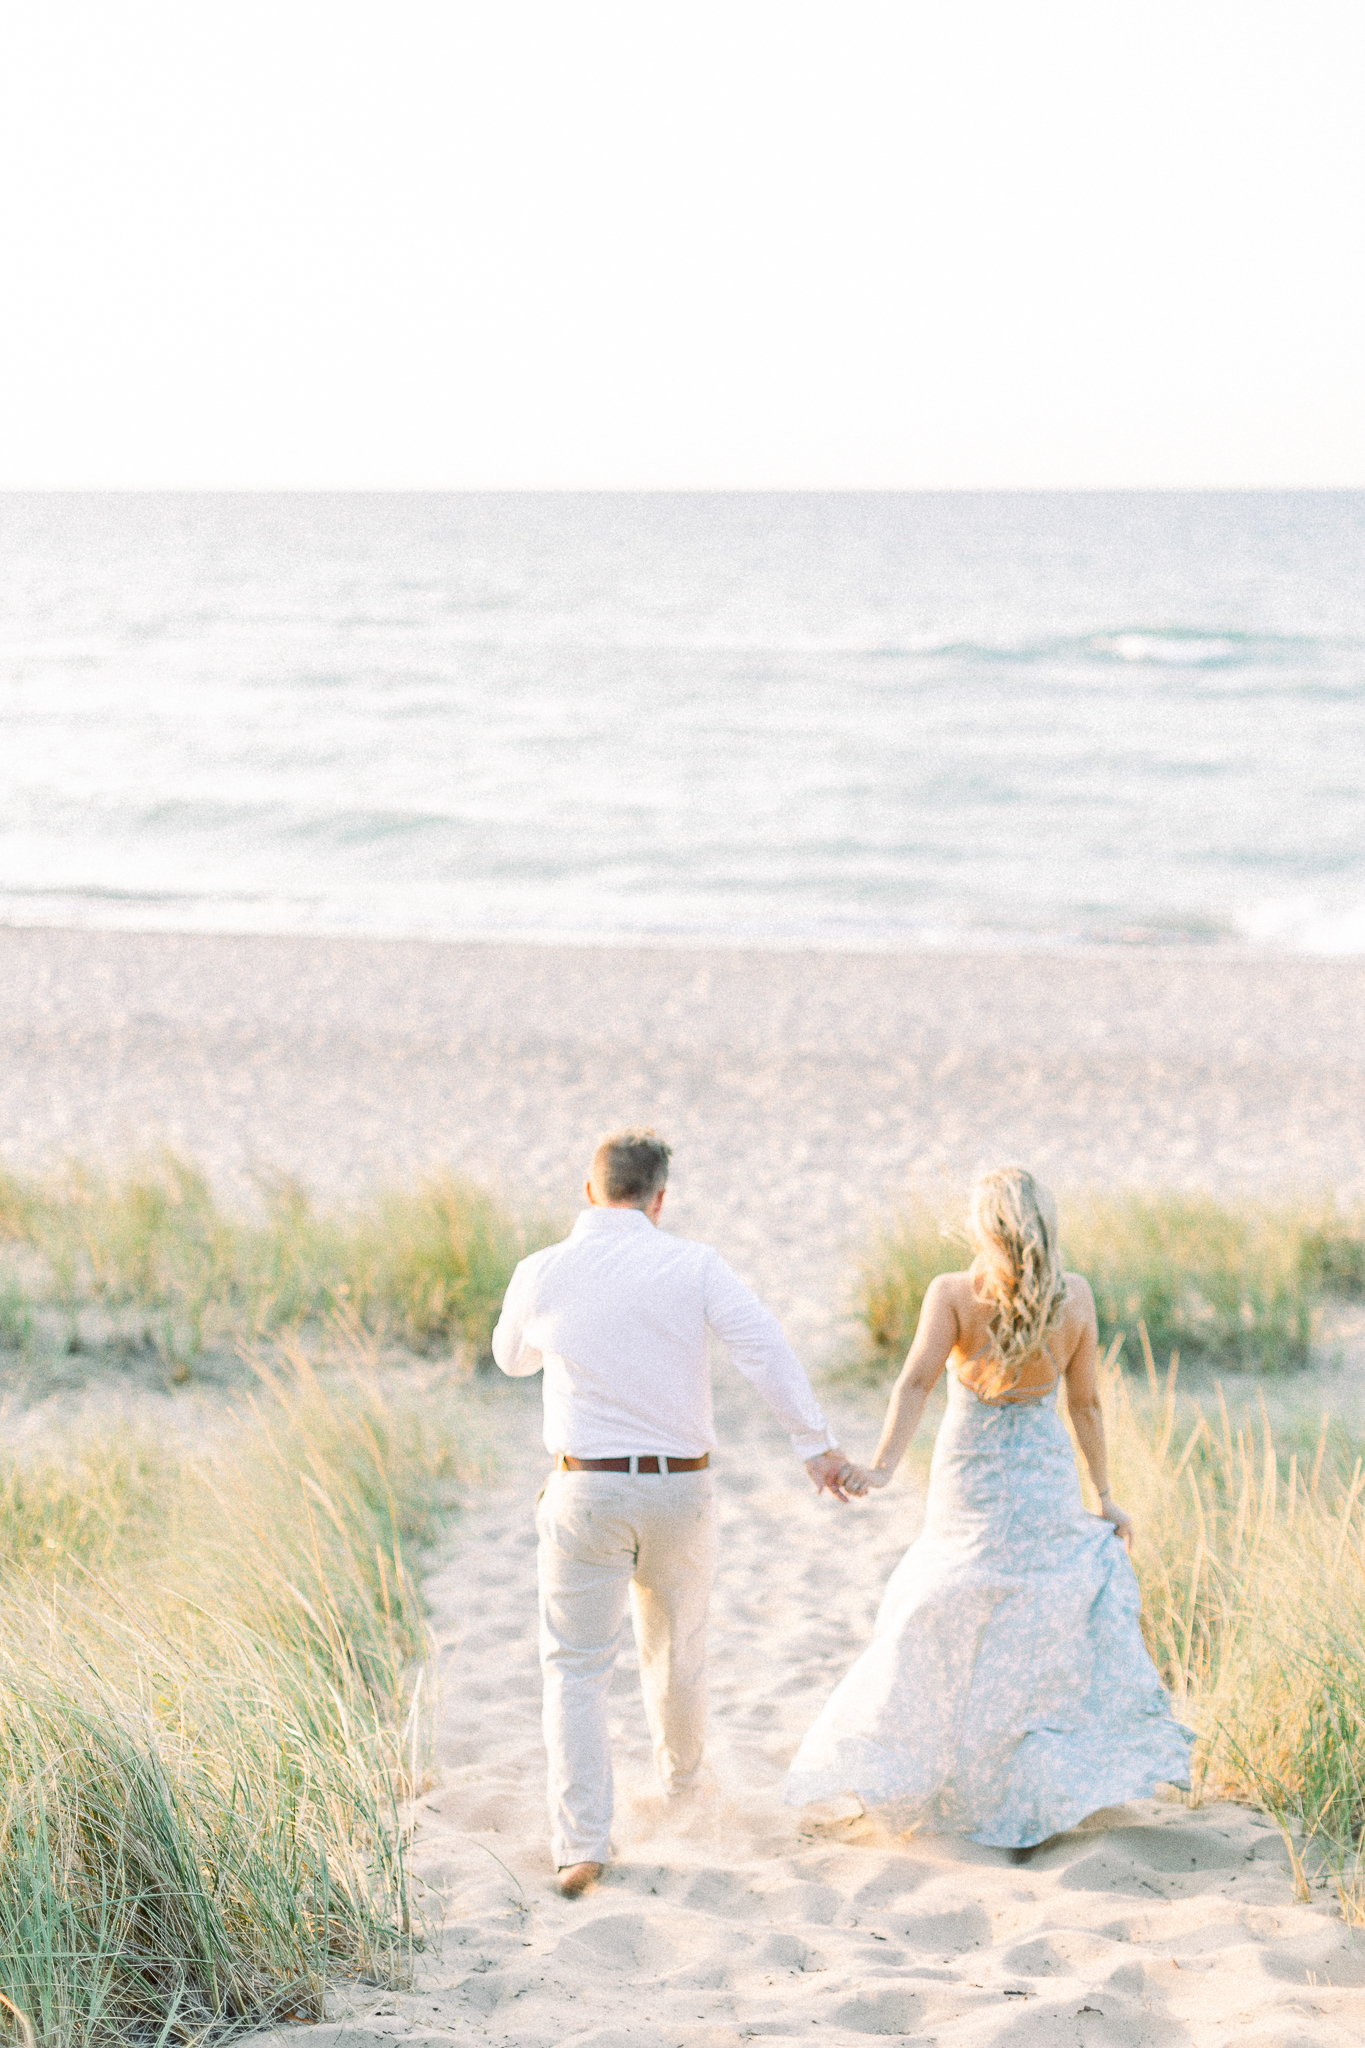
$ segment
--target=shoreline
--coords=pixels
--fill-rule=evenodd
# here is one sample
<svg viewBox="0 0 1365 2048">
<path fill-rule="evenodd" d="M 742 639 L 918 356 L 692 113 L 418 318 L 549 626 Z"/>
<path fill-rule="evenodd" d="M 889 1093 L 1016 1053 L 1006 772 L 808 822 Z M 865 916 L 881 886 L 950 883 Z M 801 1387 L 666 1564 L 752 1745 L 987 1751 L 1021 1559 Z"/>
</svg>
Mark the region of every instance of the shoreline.
<svg viewBox="0 0 1365 2048">
<path fill-rule="evenodd" d="M 1179 959 L 1211 957 L 1270 962 L 1365 962 L 1365 944 L 1358 950 L 1325 950 L 1257 942 L 1227 930 L 1147 937 L 1145 927 L 1131 927 L 1131 935 L 1092 936 L 983 931 L 975 940 L 965 928 L 937 937 L 923 931 L 916 937 L 837 936 L 833 934 L 728 933 L 708 930 L 618 931 L 532 927 L 526 929 L 386 930 L 336 926 L 203 925 L 59 922 L 18 917 L 11 910 L 0 914 L 0 936 L 32 932 L 89 937 L 278 942 L 308 944 L 411 945 L 429 947 L 585 951 L 699 952 L 883 958 L 1076 957 Z"/>
</svg>

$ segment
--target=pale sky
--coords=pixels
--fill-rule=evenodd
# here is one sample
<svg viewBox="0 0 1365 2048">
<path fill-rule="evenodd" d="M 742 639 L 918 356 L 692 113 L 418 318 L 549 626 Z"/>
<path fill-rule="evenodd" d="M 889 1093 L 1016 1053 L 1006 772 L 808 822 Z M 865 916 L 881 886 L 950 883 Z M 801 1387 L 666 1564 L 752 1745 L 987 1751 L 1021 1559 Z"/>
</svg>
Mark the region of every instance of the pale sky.
<svg viewBox="0 0 1365 2048">
<path fill-rule="evenodd" d="M 1360 0 L 836 0 L 169 0 L 11 0 L 0 34 L 0 486 L 13 487 L 360 488 L 917 488 L 1365 486 L 1365 4 Z"/>
</svg>

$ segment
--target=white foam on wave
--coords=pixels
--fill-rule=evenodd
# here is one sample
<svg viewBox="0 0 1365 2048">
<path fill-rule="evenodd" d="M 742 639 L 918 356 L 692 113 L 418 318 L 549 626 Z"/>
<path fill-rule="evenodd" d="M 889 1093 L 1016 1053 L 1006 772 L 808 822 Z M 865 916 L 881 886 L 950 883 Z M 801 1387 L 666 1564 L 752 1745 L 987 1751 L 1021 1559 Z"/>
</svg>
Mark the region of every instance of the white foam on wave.
<svg viewBox="0 0 1365 2048">
<path fill-rule="evenodd" d="M 408 889 L 397 892 L 256 892 L 85 886 L 0 887 L 0 926 L 143 932 L 364 938 L 442 943 L 639 949 L 846 953 L 995 953 L 1246 948 L 1327 953 L 1365 953 L 1365 911 L 1341 931 L 1324 921 L 1325 939 L 1306 920 L 1248 911 L 1235 921 L 1212 916 L 1144 923 L 1118 918 L 989 922 L 966 914 L 933 922 L 895 915 L 822 914 L 810 904 L 804 914 L 766 915 L 760 901 L 739 916 L 715 904 L 658 902 L 649 911 L 606 897 L 558 895 L 553 891 Z"/>
<path fill-rule="evenodd" d="M 1131 631 L 1096 637 L 1090 644 L 1097 651 L 1109 654 L 1123 662 L 1182 667 L 1196 667 L 1246 657 L 1247 643 L 1231 637 L 1137 631 Z"/>
<path fill-rule="evenodd" d="M 1326 956 L 1349 956 L 1365 954 L 1365 903 L 1324 907 L 1316 897 L 1306 894 L 1267 898 L 1237 913 L 1236 924 L 1240 934 L 1254 945 Z"/>
</svg>

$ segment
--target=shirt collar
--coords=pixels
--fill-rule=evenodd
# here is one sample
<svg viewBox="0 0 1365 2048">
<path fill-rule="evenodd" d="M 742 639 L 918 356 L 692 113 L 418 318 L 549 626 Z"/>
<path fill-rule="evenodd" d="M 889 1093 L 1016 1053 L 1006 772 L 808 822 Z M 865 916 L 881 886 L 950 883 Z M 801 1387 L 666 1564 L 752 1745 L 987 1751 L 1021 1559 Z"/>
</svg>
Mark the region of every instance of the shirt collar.
<svg viewBox="0 0 1365 2048">
<path fill-rule="evenodd" d="M 637 1227 L 655 1228 L 643 1211 L 633 1207 L 595 1206 L 582 1210 L 576 1220 L 571 1234 L 577 1236 L 600 1230 L 633 1229 Z"/>
</svg>

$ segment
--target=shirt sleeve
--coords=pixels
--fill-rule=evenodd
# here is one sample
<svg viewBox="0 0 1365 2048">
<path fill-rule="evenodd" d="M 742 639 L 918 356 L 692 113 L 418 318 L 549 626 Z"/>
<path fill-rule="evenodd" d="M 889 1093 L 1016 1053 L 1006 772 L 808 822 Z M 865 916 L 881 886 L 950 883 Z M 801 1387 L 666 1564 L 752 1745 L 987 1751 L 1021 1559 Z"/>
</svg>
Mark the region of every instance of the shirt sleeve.
<svg viewBox="0 0 1365 2048">
<path fill-rule="evenodd" d="M 507 1290 L 499 1319 L 492 1336 L 491 1345 L 494 1360 L 503 1373 L 512 1377 L 532 1376 L 543 1367 L 542 1353 L 525 1343 L 525 1324 L 534 1307 L 534 1266 L 532 1260 L 522 1260 L 515 1269 Z"/>
<path fill-rule="evenodd" d="M 705 1308 L 707 1325 L 723 1340 L 737 1369 L 756 1386 L 803 1461 L 835 1446 L 835 1441 L 812 1390 L 808 1377 L 784 1336 L 777 1320 L 714 1250 L 706 1263 Z"/>
</svg>

